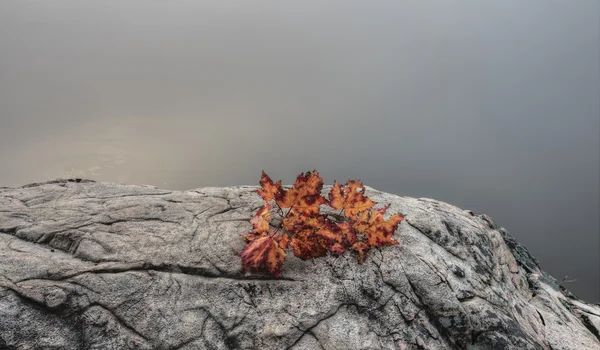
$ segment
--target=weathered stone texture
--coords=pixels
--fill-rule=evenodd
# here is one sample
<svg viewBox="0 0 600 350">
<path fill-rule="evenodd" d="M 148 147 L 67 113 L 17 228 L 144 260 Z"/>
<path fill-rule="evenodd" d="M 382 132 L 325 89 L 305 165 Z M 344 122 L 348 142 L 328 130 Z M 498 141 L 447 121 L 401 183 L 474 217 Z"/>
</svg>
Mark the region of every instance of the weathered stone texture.
<svg viewBox="0 0 600 350">
<path fill-rule="evenodd" d="M 351 254 L 302 262 L 289 253 L 279 280 L 266 275 L 243 273 L 238 253 L 245 244 L 239 235 L 252 229 L 249 220 L 262 203 L 253 186 L 199 189 L 182 192 L 162 190 L 154 187 L 80 181 L 59 181 L 0 190 L 0 349 L 17 349 L 452 349 L 600 349 L 600 307 L 584 303 L 562 288 L 553 278 L 541 270 L 533 257 L 489 217 L 429 199 L 418 199 L 383 193 L 367 187 L 367 195 L 381 206 L 391 203 L 387 216 L 398 211 L 407 215 L 395 235 L 401 245 L 371 250 L 367 261 L 361 266 Z"/>
</svg>

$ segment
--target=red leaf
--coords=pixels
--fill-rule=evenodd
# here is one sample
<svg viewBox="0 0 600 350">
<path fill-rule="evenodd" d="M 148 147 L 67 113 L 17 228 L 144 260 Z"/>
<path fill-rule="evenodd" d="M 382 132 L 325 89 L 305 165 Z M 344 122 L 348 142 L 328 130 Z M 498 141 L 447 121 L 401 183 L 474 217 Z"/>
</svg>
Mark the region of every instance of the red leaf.
<svg viewBox="0 0 600 350">
<path fill-rule="evenodd" d="M 326 242 L 319 238 L 315 236 L 313 231 L 311 228 L 299 232 L 293 235 L 290 246 L 293 249 L 294 255 L 303 260 L 308 260 L 313 258 L 322 257 L 327 255 L 327 247 Z"/>
<path fill-rule="evenodd" d="M 270 231 L 272 205 L 266 202 L 250 220 L 254 230 L 242 235 L 247 244 L 239 254 L 242 258 L 243 270 L 251 269 L 256 270 L 263 269 L 277 277 L 286 256 L 285 249 L 292 248 L 294 255 L 304 260 L 326 256 L 329 252 L 336 257 L 348 250 L 356 251 L 359 264 L 367 259 L 368 250 L 373 246 L 385 246 L 399 244 L 391 237 L 404 217 L 402 213 L 393 214 L 387 221 L 383 217 L 390 205 L 373 211 L 374 202 L 364 195 L 365 187 L 358 180 L 348 181 L 344 186 L 335 181 L 327 200 L 321 196 L 323 181 L 316 170 L 297 175 L 296 181 L 290 189 L 284 190 L 281 185 L 281 180 L 275 184 L 263 170 L 260 183 L 261 189 L 255 191 L 267 202 L 274 200 L 280 208 L 291 208 L 279 222 L 277 228 L 283 232 L 279 234 Z M 333 209 L 343 209 L 345 218 L 332 214 L 319 214 L 321 204 L 329 204 Z"/>
<path fill-rule="evenodd" d="M 262 189 L 258 189 L 256 192 L 263 198 L 266 203 L 274 199 L 276 194 L 282 190 L 281 184 L 281 180 L 274 184 L 270 177 L 263 170 L 260 182 Z"/>
<path fill-rule="evenodd" d="M 361 241 L 354 243 L 351 248 L 353 250 L 357 252 L 358 254 L 357 259 L 359 263 L 363 263 L 366 259 L 367 255 L 366 254 L 370 247 L 364 242 Z"/>
<path fill-rule="evenodd" d="M 285 252 L 279 245 L 276 240 L 272 238 L 270 234 L 254 240 L 248 243 L 243 251 L 238 254 L 242 257 L 242 262 L 244 270 L 247 270 L 248 268 L 256 270 L 265 269 L 276 277 L 279 275 L 281 267 L 286 256 Z"/>
<path fill-rule="evenodd" d="M 317 214 L 319 211 L 319 205 L 328 203 L 320 194 L 323 185 L 323 181 L 316 170 L 313 173 L 309 172 L 303 175 L 302 173 L 298 175 L 295 183 L 291 189 L 287 190 L 282 190 L 275 194 L 275 198 L 276 202 L 280 208 L 292 208 L 297 213 L 309 216 Z"/>
<path fill-rule="evenodd" d="M 261 233 L 269 231 L 269 225 L 271 218 L 270 211 L 273 206 L 268 203 L 260 207 L 256 215 L 252 218 L 250 222 L 253 226 L 256 233 Z"/>
<path fill-rule="evenodd" d="M 358 213 L 363 211 L 370 210 L 376 203 L 372 202 L 368 197 L 364 196 L 365 187 L 358 180 L 350 180 L 344 185 L 340 185 L 336 180 L 329 193 L 329 205 L 335 209 L 343 209 L 346 216 L 352 219 L 355 218 Z M 362 189 L 362 191 L 357 191 L 358 189 Z"/>
</svg>

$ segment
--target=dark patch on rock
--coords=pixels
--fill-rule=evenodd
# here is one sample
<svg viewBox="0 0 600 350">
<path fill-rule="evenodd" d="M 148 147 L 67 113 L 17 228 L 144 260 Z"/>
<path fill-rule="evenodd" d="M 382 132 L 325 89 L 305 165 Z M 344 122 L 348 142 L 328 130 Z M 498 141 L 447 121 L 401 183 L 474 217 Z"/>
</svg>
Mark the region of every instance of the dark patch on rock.
<svg viewBox="0 0 600 350">
<path fill-rule="evenodd" d="M 458 266 L 455 266 L 453 270 L 454 275 L 458 276 L 456 277 L 464 278 L 465 276 L 464 270 Z"/>
</svg>

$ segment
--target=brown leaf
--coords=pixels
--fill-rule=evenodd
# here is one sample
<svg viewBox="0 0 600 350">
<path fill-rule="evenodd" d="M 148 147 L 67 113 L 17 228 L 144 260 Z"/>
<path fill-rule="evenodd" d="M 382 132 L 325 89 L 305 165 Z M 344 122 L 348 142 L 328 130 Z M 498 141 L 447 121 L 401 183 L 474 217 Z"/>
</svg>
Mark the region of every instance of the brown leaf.
<svg viewBox="0 0 600 350">
<path fill-rule="evenodd" d="M 278 221 L 278 230 L 283 229 L 281 234 L 270 232 L 272 204 L 267 203 L 261 207 L 250 221 L 254 231 L 241 235 L 248 243 L 240 254 L 244 269 L 264 269 L 278 277 L 283 262 L 286 256 L 285 250 L 290 247 L 296 256 L 304 260 L 326 256 L 329 252 L 337 257 L 347 250 L 354 250 L 357 254 L 358 263 L 362 263 L 366 260 L 368 251 L 372 246 L 385 246 L 399 244 L 391 237 L 404 217 L 401 213 L 394 214 L 387 221 L 383 217 L 390 205 L 373 211 L 374 202 L 364 195 L 366 189 L 359 180 L 350 180 L 344 185 L 340 185 L 336 180 L 327 200 L 321 196 L 323 182 L 317 171 L 297 175 L 296 183 L 289 189 L 284 191 L 279 180 L 275 184 L 263 170 L 260 183 L 262 188 L 256 191 L 267 202 L 274 199 L 279 208 L 290 208 L 285 217 Z M 333 209 L 343 210 L 345 218 L 337 214 L 319 214 L 321 204 L 329 204 Z"/>
<path fill-rule="evenodd" d="M 345 246 L 349 247 L 353 245 L 357 240 L 357 237 L 352 228 L 352 226 L 350 222 L 346 221 L 347 222 L 338 223 L 337 225 L 340 230 L 341 230 L 342 236 L 342 242 Z"/>
<path fill-rule="evenodd" d="M 278 244 L 281 249 L 286 250 L 289 246 L 290 240 L 290 236 L 286 234 L 282 234 L 280 235 L 276 235 L 274 238 Z"/>
<path fill-rule="evenodd" d="M 371 201 L 368 197 L 364 196 L 365 187 L 357 180 L 349 180 L 345 185 L 341 185 L 336 180 L 329 193 L 329 205 L 333 208 L 338 210 L 343 209 L 344 211 L 344 215 L 352 219 L 354 219 L 359 212 L 370 210 L 376 203 Z M 358 189 L 362 189 L 362 191 L 357 191 Z"/>
<path fill-rule="evenodd" d="M 242 258 L 242 265 L 245 272 L 248 269 L 252 269 L 256 270 L 265 269 L 276 277 L 279 275 L 281 267 L 286 256 L 285 252 L 279 245 L 276 240 L 277 239 L 282 239 L 278 237 L 275 240 L 272 233 L 251 241 L 246 246 L 239 254 Z"/>
<path fill-rule="evenodd" d="M 352 246 L 351 249 L 357 252 L 358 254 L 357 258 L 358 262 L 362 264 L 366 259 L 367 255 L 366 254 L 369 249 L 369 245 L 362 241 L 357 241 L 359 242 L 355 242 Z"/>
<path fill-rule="evenodd" d="M 370 225 L 365 232 L 365 236 L 367 237 L 369 245 L 382 247 L 383 246 L 396 245 L 399 243 L 391 237 L 400 223 L 404 218 L 403 214 L 399 213 L 394 214 L 386 222 L 383 218 L 384 213 L 389 208 L 389 204 L 387 206 L 378 210 L 374 210 L 371 214 L 371 217 L 369 221 Z"/>
<path fill-rule="evenodd" d="M 282 221 L 282 227 L 286 230 L 290 232 L 296 232 L 300 229 L 301 229 L 304 222 L 306 218 L 305 216 L 297 213 L 292 210 L 286 216 Z"/>
<path fill-rule="evenodd" d="M 332 254 L 336 256 L 338 256 L 342 254 L 345 250 L 343 245 L 339 243 L 336 243 L 329 248 L 329 249 Z"/>
<path fill-rule="evenodd" d="M 315 236 L 313 231 L 311 228 L 299 232 L 293 235 L 290 246 L 293 250 L 294 255 L 299 258 L 303 260 L 308 260 L 313 258 L 322 257 L 327 255 L 327 244 L 321 239 Z"/>
<path fill-rule="evenodd" d="M 265 236 L 265 233 L 259 234 L 253 231 L 249 232 L 244 234 L 242 234 L 242 238 L 247 242 L 249 242 L 257 239 L 261 237 Z"/>
<path fill-rule="evenodd" d="M 315 235 L 320 238 L 324 240 L 329 245 L 337 243 L 341 243 L 343 238 L 341 229 L 337 224 L 325 219 L 325 215 L 321 215 L 316 218 L 317 226 L 316 225 Z M 307 219 L 307 223 L 311 221 L 312 217 L 311 219 Z"/>
<path fill-rule="evenodd" d="M 265 202 L 268 202 L 274 199 L 276 194 L 282 190 L 281 184 L 281 180 L 274 184 L 270 177 L 263 170 L 260 182 L 262 188 L 255 191 L 262 197 Z"/>
<path fill-rule="evenodd" d="M 259 208 L 259 209 L 255 216 L 251 219 L 250 223 L 254 226 L 253 230 L 257 233 L 261 233 L 269 231 L 269 225 L 271 218 L 270 211 L 273 206 L 267 203 Z"/>
<path fill-rule="evenodd" d="M 319 212 L 319 205 L 324 204 L 327 202 L 320 194 L 324 182 L 315 169 L 314 172 L 306 172 L 306 174 L 299 174 L 293 187 L 288 190 L 282 190 L 275 194 L 275 198 L 276 202 L 280 208 L 293 208 L 295 212 L 308 216 L 316 214 Z"/>
</svg>

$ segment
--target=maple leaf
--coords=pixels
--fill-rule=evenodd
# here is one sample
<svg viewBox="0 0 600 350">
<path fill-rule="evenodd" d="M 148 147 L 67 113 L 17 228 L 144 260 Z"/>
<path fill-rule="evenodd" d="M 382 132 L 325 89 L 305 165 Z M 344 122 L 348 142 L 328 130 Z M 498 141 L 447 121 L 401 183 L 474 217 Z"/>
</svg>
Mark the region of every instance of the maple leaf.
<svg viewBox="0 0 600 350">
<path fill-rule="evenodd" d="M 362 264 L 366 259 L 367 255 L 366 254 L 370 247 L 369 245 L 362 241 L 357 241 L 359 242 L 355 242 L 352 246 L 351 249 L 357 252 L 358 254 L 357 258 L 358 262 Z"/>
<path fill-rule="evenodd" d="M 373 246 L 380 246 L 397 245 L 399 242 L 392 238 L 392 236 L 399 223 L 405 218 L 400 214 L 394 214 L 389 220 L 381 223 L 376 224 L 370 227 L 365 233 L 367 237 L 369 244 Z"/>
<path fill-rule="evenodd" d="M 404 218 L 403 214 L 399 213 L 394 214 L 386 221 L 383 217 L 390 205 L 386 206 L 377 210 L 373 210 L 369 213 L 365 211 L 358 214 L 357 220 L 353 223 L 352 228 L 359 233 L 364 233 L 370 246 L 385 246 L 398 244 L 398 242 L 391 238 L 398 225 Z"/>
<path fill-rule="evenodd" d="M 249 232 L 244 234 L 242 234 L 242 238 L 247 242 L 249 242 L 257 239 L 261 237 L 265 236 L 265 234 L 259 234 L 253 231 Z"/>
<path fill-rule="evenodd" d="M 328 244 L 341 243 L 343 238 L 342 233 L 343 235 L 342 229 L 337 224 L 326 219 L 326 215 L 320 215 L 308 217 L 297 214 L 294 214 L 287 222 L 288 218 L 284 219 L 284 228 L 285 228 L 292 232 L 311 231 L 315 238 L 320 238 Z"/>
<path fill-rule="evenodd" d="M 237 254 L 242 257 L 242 269 L 264 269 L 278 277 L 281 267 L 286 256 L 285 250 L 292 248 L 294 255 L 304 260 L 326 256 L 329 252 L 336 257 L 348 250 L 356 251 L 359 264 L 367 259 L 368 250 L 373 246 L 379 247 L 399 244 L 391 237 L 404 217 L 402 213 L 396 213 L 387 220 L 383 217 L 390 205 L 376 210 L 371 209 L 377 204 L 364 195 L 366 189 L 359 180 L 348 180 L 344 186 L 335 181 L 327 200 L 320 195 L 324 183 L 316 170 L 299 174 L 293 186 L 288 190 L 284 190 L 281 185 L 281 180 L 275 184 L 263 170 L 260 183 L 261 189 L 256 191 L 266 202 L 275 201 L 279 208 L 290 208 L 286 215 L 278 223 L 276 232 L 270 232 L 271 220 L 271 204 L 265 203 L 250 220 L 254 230 L 242 235 L 247 243 L 245 248 Z M 345 214 L 319 214 L 319 207 L 323 204 L 328 204 L 335 209 L 342 209 Z M 283 228 L 284 232 L 276 233 Z"/>
<path fill-rule="evenodd" d="M 269 225 L 271 218 L 270 211 L 273 206 L 267 203 L 260 207 L 256 215 L 252 218 L 250 222 L 253 226 L 256 233 L 261 233 L 269 231 Z"/>
<path fill-rule="evenodd" d="M 292 209 L 295 212 L 306 216 L 310 216 L 315 215 L 319 213 L 319 205 L 325 204 L 327 203 L 326 199 L 319 194 L 305 194 L 307 195 L 302 195 L 298 197 L 298 199 Z"/>
<path fill-rule="evenodd" d="M 262 188 L 255 191 L 265 200 L 263 201 L 268 202 L 274 199 L 276 194 L 282 190 L 281 183 L 282 183 L 280 179 L 277 183 L 273 183 L 272 179 L 266 174 L 263 169 L 260 184 Z"/>
<path fill-rule="evenodd" d="M 290 232 L 297 232 L 300 228 L 301 230 L 302 225 L 306 218 L 306 216 L 295 212 L 292 209 L 286 216 L 282 221 L 282 227 L 286 230 Z"/>
<path fill-rule="evenodd" d="M 372 214 L 368 211 L 362 211 L 364 212 L 359 212 L 356 219 L 351 223 L 352 229 L 356 231 L 356 232 L 363 233 L 368 229 L 371 224 L 369 219 L 371 215 Z"/>
<path fill-rule="evenodd" d="M 332 244 L 341 240 L 341 230 L 334 224 L 325 219 L 325 214 L 311 217 L 305 217 L 301 224 L 295 227 L 295 232 L 291 240 L 290 246 L 293 249 L 294 255 L 304 260 L 325 256 L 327 253 L 327 248 Z M 337 228 L 339 234 L 334 233 Z"/>
<path fill-rule="evenodd" d="M 316 236 L 328 243 L 329 245 L 342 242 L 342 231 L 340 227 L 336 224 L 330 221 L 325 219 L 325 215 L 321 215 L 316 217 L 307 219 L 306 222 L 309 225 L 313 226 L 315 230 L 314 232 L 315 236 Z"/>
<path fill-rule="evenodd" d="M 276 235 L 274 238 L 275 240 L 278 244 L 281 249 L 285 250 L 288 248 L 290 241 L 290 236 L 286 234 L 282 234 L 280 235 Z"/>
<path fill-rule="evenodd" d="M 314 231 L 310 228 L 307 229 L 299 232 L 294 235 L 291 240 L 290 246 L 293 250 L 294 255 L 303 260 L 308 260 L 314 258 L 327 256 L 327 245 L 325 241 L 314 235 Z"/>
<path fill-rule="evenodd" d="M 274 194 L 277 205 L 281 208 L 291 208 L 294 212 L 308 216 L 314 215 L 319 212 L 319 205 L 328 203 L 320 194 L 323 185 L 323 181 L 316 170 L 312 172 L 306 172 L 306 174 L 299 174 L 294 185 L 288 190 L 282 190 Z"/>
<path fill-rule="evenodd" d="M 286 255 L 285 251 L 279 246 L 278 241 L 284 240 L 286 239 L 273 234 L 269 234 L 251 241 L 246 246 L 239 254 L 242 258 L 242 263 L 245 272 L 249 268 L 257 270 L 264 268 L 270 273 L 277 277 L 279 276 L 280 270 Z"/>
<path fill-rule="evenodd" d="M 329 246 L 329 250 L 333 255 L 338 256 L 342 254 L 345 250 L 344 246 L 343 245 L 339 243 L 336 243 L 330 247 Z"/>
<path fill-rule="evenodd" d="M 337 225 L 341 232 L 342 236 L 342 242 L 345 246 L 349 247 L 353 245 L 357 240 L 357 237 L 354 231 L 350 222 L 346 221 L 346 222 L 337 223 Z"/>
<path fill-rule="evenodd" d="M 376 203 L 371 201 L 368 197 L 364 196 L 365 188 L 358 180 L 349 180 L 345 185 L 341 185 L 336 180 L 329 193 L 329 199 L 328 204 L 333 208 L 337 210 L 342 209 L 344 210 L 344 215 L 350 218 L 355 218 L 359 212 L 370 210 Z M 358 189 L 362 189 L 362 191 L 357 191 Z"/>
</svg>

